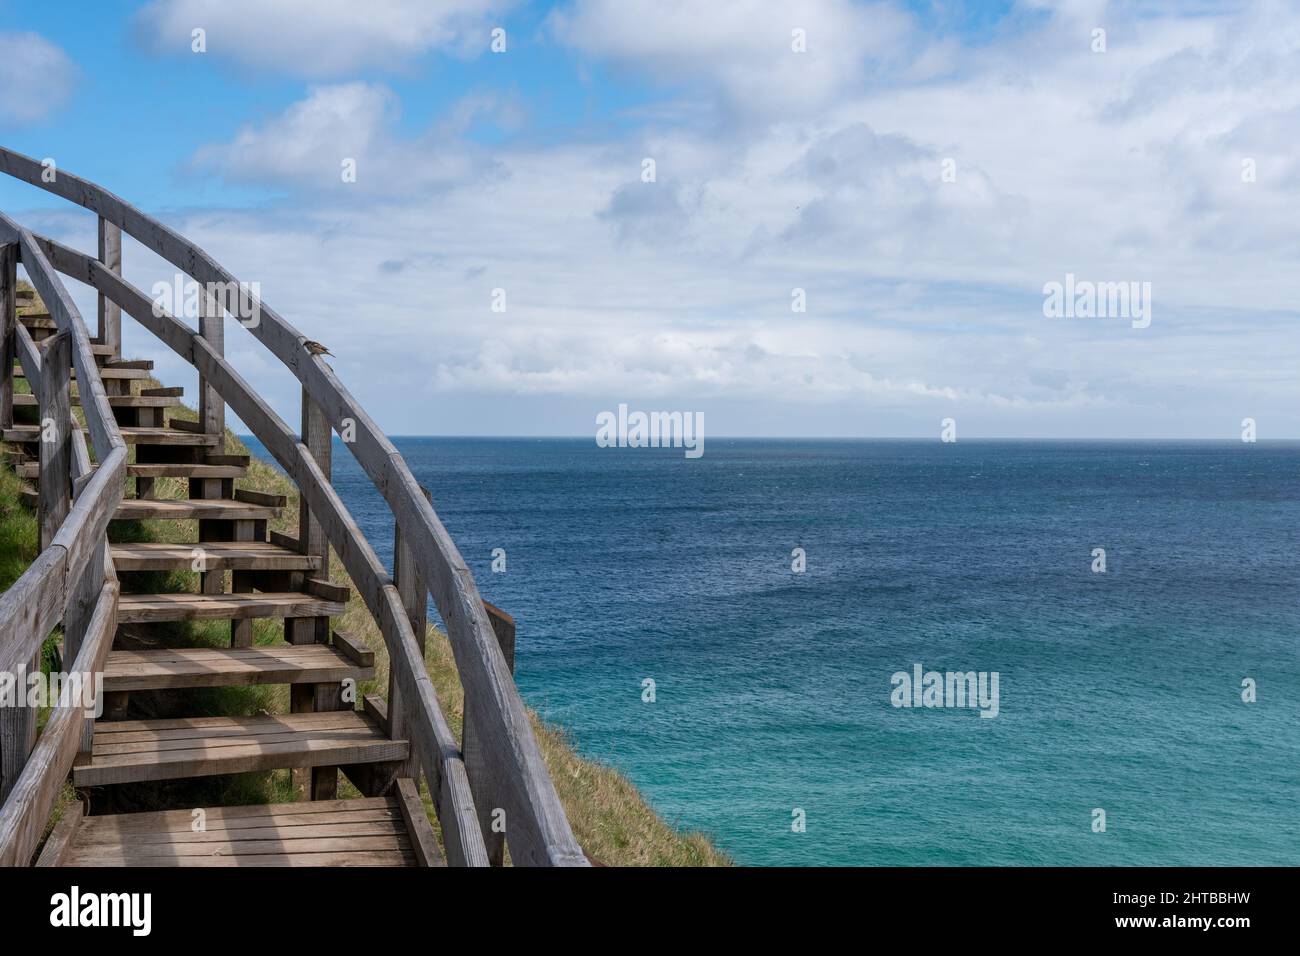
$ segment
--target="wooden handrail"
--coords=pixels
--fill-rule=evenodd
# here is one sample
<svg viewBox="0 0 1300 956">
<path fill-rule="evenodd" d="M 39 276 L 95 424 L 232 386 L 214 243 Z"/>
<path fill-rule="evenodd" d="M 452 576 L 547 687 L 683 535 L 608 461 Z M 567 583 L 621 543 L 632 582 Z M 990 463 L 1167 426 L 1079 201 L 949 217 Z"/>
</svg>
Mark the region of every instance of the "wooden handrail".
<svg viewBox="0 0 1300 956">
<path fill-rule="evenodd" d="M 394 585 L 378 557 L 327 480 L 308 448 L 205 338 L 156 305 L 147 295 L 88 255 L 41 236 L 37 240 L 57 270 L 88 283 L 198 369 L 206 384 L 244 421 L 300 488 L 300 493 L 346 567 L 364 602 L 378 623 L 390 655 L 390 669 L 416 718 L 406 723 L 414 749 L 428 779 L 442 826 L 448 860 L 459 865 L 487 866 L 489 860 L 461 754 L 429 680 L 421 652 Z"/>
<path fill-rule="evenodd" d="M 266 304 L 249 295 L 256 319 L 242 324 L 300 380 L 306 394 L 317 404 L 334 430 L 355 438 L 345 444 L 390 506 L 404 540 L 420 564 L 423 579 L 444 622 L 465 693 L 465 715 L 482 745 L 483 779 L 476 784 L 494 809 L 504 810 L 512 861 L 526 865 L 586 865 L 542 758 L 524 706 L 505 661 L 471 572 L 398 451 L 327 365 L 303 345 L 307 338 Z M 93 211 L 205 287 L 242 288 L 232 274 L 187 239 L 107 190 L 64 170 L 49 178 L 39 161 L 0 146 L 0 171 Z M 206 375 L 218 357 L 186 328 L 165 325 L 159 337 Z M 110 287 L 123 291 L 120 278 L 89 256 L 70 264 L 74 275 L 113 299 Z M 408 657 L 414 644 L 395 631 L 384 639 L 396 645 L 394 666 L 416 666 Z M 305 468 L 297 453 L 280 446 L 280 455 Z M 311 487 L 309 477 L 302 494 L 333 495 Z M 360 567 L 370 562 L 364 552 L 351 560 Z M 418 686 L 425 669 L 419 660 L 419 672 L 410 677 Z M 224 398 L 244 417 L 231 394 Z M 329 500 L 309 504 L 329 508 Z"/>
<path fill-rule="evenodd" d="M 65 650 L 75 673 L 92 674 L 101 671 L 116 628 L 118 586 L 107 546 L 107 525 L 123 495 L 127 450 L 106 395 L 84 323 L 57 274 L 29 231 L 0 214 L 0 244 L 11 250 L 4 255 L 4 355 L 10 363 L 16 353 L 37 397 L 43 424 L 51 416 L 57 453 L 41 452 L 42 551 L 25 573 L 0 598 L 0 670 L 12 673 L 34 659 L 54 625 L 63 621 Z M 78 701 L 56 708 L 39 739 L 34 736 L 35 714 L 25 706 L 0 714 L 0 733 L 4 746 L 0 762 L 0 866 L 29 862 L 58 793 L 81 747 L 87 718 Z M 20 259 L 58 328 L 45 361 L 26 329 L 8 314 L 14 283 L 12 264 Z M 70 366 L 76 370 L 81 404 L 100 467 L 92 473 L 86 443 L 70 414 Z M 12 376 L 4 377 L 5 409 L 12 410 Z"/>
</svg>

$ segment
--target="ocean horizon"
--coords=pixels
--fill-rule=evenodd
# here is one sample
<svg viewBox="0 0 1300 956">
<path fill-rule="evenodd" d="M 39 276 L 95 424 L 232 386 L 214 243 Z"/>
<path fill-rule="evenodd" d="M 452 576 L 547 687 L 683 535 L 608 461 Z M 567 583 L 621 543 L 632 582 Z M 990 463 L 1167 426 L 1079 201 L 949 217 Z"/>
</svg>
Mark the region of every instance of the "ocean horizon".
<svg viewBox="0 0 1300 956">
<path fill-rule="evenodd" d="M 670 824 L 705 831 L 741 864 L 990 865 L 1291 865 L 1299 857 L 1300 707 L 1290 694 L 1300 681 L 1296 473 L 1300 442 L 1124 439 L 707 439 L 704 457 L 688 461 L 679 449 L 599 449 L 590 438 L 405 437 L 393 438 L 459 547 L 484 596 L 518 619 L 517 683 L 528 703 L 568 732 L 579 752 L 623 770 Z M 391 514 L 347 450 L 336 439 L 332 482 L 384 562 L 391 562 Z M 996 676 L 996 706 L 902 706 L 897 675 L 933 672 Z"/>
</svg>

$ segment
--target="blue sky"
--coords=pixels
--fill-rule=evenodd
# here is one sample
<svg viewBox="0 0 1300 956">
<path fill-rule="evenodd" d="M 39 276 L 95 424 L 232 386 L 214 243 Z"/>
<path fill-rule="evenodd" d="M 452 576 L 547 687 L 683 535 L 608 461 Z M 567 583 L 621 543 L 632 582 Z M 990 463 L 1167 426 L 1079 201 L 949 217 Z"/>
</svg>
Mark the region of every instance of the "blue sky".
<svg viewBox="0 0 1300 956">
<path fill-rule="evenodd" d="M 624 402 L 638 408 L 704 412 L 712 435 L 933 436 L 953 416 L 963 437 L 1235 437 L 1250 416 L 1264 438 L 1299 437 L 1293 221 L 1300 187 L 1300 20 L 1286 3 L 1002 0 L 998 2 L 567 0 L 552 4 L 485 0 L 333 2 L 329 0 L 161 0 L 72 4 L 0 2 L 0 128 L 3 144 L 96 180 L 179 229 L 260 290 L 283 315 L 337 352 L 336 368 L 386 429 L 396 434 L 593 434 L 595 414 Z M 1043 315 L 1044 286 L 1071 274 L 1086 281 L 1152 284 L 1151 324 L 1138 328 L 1124 316 L 1059 320 Z M 94 220 L 29 186 L 0 180 L 0 207 L 35 228 L 89 249 Z M 229 352 L 293 421 L 297 392 L 244 332 L 233 330 Z M 193 376 L 145 333 L 128 327 L 127 348 L 179 385 Z M 126 274 L 145 289 L 173 272 L 128 243 Z M 206 30 L 207 52 L 191 52 L 192 29 Z M 506 30 L 506 52 L 490 51 L 492 29 Z M 342 160 L 357 162 L 357 182 L 341 181 Z M 492 311 L 493 290 L 505 289 L 506 312 Z M 807 311 L 792 310 L 792 290 L 804 289 Z M 645 159 L 656 161 L 655 181 L 642 181 Z"/>
</svg>

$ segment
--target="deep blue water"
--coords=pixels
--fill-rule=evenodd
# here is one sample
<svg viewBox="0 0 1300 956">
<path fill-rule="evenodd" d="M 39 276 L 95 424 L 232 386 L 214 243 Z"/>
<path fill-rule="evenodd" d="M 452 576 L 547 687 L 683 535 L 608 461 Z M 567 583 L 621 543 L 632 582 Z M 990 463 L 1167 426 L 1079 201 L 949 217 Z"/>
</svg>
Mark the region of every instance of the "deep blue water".
<svg viewBox="0 0 1300 956">
<path fill-rule="evenodd" d="M 1300 850 L 1300 445 L 1221 443 L 798 441 L 709 439 L 703 459 L 685 460 L 680 450 L 596 448 L 592 440 L 397 439 L 488 597 L 519 621 L 518 682 L 528 702 L 569 730 L 580 751 L 623 769 L 667 820 L 707 831 L 742 864 L 1297 864 Z M 919 663 L 937 671 L 998 671 L 1000 714 L 989 720 L 971 709 L 900 709 L 890 706 L 891 675 Z M 336 443 L 334 482 L 385 561 L 391 558 L 391 516 L 349 454 Z M 491 572 L 492 549 L 507 550 L 507 573 Z M 1242 702 L 1242 679 L 1257 681 L 1258 702 Z M 795 547 L 807 551 L 807 572 L 790 570 Z M 794 807 L 806 811 L 806 832 L 791 832 Z M 1107 573 L 1090 570 L 1097 547 L 1106 549 Z M 1106 833 L 1092 832 L 1093 808 L 1106 812 Z M 642 701 L 644 678 L 656 681 L 656 702 Z"/>
</svg>

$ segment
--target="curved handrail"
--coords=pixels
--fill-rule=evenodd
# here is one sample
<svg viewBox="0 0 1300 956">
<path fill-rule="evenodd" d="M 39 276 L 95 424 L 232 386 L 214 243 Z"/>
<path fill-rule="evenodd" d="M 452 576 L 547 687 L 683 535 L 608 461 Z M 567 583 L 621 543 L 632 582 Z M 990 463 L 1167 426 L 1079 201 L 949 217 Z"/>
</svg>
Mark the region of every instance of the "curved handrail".
<svg viewBox="0 0 1300 956">
<path fill-rule="evenodd" d="M 399 452 L 325 363 L 305 347 L 306 337 L 265 303 L 249 295 L 260 321 L 246 328 L 297 377 L 335 431 L 356 436 L 347 446 L 392 509 L 398 529 L 425 572 L 424 581 L 444 622 L 465 692 L 465 722 L 472 727 L 496 806 L 506 812 L 511 856 L 516 864 L 553 865 L 586 865 L 546 768 L 512 676 L 499 647 L 472 574 Z M 205 286 L 244 287 L 208 254 L 165 225 L 95 184 L 59 169 L 51 178 L 39 161 L 0 146 L 0 171 L 90 209 Z"/>
<path fill-rule="evenodd" d="M 14 673 L 35 656 L 46 636 L 61 619 L 64 624 L 65 648 L 73 673 L 100 672 L 115 629 L 118 586 L 106 542 L 107 525 L 123 495 L 127 450 L 108 401 L 84 322 L 45 254 L 29 231 L 0 213 L 0 244 L 16 244 L 29 277 L 61 334 L 67 333 L 71 364 L 75 370 L 86 423 L 100 464 L 92 474 L 82 444 L 76 452 L 80 435 L 70 417 L 67 368 L 44 363 L 34 348 L 19 355 L 31 385 L 48 396 L 57 381 L 67 422 L 75 428 L 67 438 L 73 450 L 70 469 L 62 470 L 42 460 L 42 470 L 50 467 L 57 492 L 75 497 L 51 539 L 25 573 L 0 598 L 0 671 Z M 26 862 L 34 851 L 59 789 L 76 757 L 85 715 L 76 705 L 56 708 L 30 754 L 23 744 L 8 756 L 22 767 L 16 775 L 5 773 L 13 784 L 0 806 L 0 866 Z M 35 720 L 31 713 L 22 716 L 23 721 Z"/>
<path fill-rule="evenodd" d="M 66 595 L 69 581 L 78 581 L 96 545 L 102 543 L 109 518 L 122 497 L 127 450 L 108 401 L 90 345 L 89 336 L 78 310 L 31 233 L 0 213 L 0 243 L 18 242 L 31 281 L 44 301 L 57 327 L 71 334 L 73 364 L 76 369 L 83 408 L 100 465 L 74 503 L 58 533 L 34 563 L 0 599 L 0 671 L 15 671 L 27 657 L 18 628 L 47 634 L 61 616 L 64 602 L 47 597 L 32 607 L 30 582 L 49 577 L 51 568 L 59 567 L 60 592 Z"/>
</svg>

